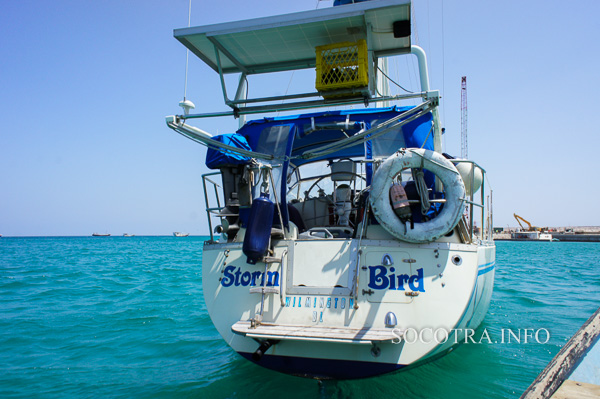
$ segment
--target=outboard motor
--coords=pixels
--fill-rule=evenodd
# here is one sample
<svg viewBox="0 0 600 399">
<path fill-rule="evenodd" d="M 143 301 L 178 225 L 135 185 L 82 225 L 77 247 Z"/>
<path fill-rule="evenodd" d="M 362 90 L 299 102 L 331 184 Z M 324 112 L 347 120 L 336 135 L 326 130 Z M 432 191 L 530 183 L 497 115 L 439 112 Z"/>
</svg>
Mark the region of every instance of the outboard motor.
<svg viewBox="0 0 600 399">
<path fill-rule="evenodd" d="M 247 228 L 243 244 L 243 252 L 247 257 L 247 263 L 251 264 L 255 264 L 264 257 L 268 249 L 274 213 L 274 204 L 269 198 L 269 193 L 261 192 L 260 196 L 254 200 L 252 204 Z"/>
</svg>

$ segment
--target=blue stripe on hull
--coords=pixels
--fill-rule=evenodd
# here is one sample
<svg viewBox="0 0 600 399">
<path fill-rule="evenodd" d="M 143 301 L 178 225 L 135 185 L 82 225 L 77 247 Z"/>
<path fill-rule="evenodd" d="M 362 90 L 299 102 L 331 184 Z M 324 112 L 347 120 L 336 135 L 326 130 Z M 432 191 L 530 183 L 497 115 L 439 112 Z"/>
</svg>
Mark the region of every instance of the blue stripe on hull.
<svg viewBox="0 0 600 399">
<path fill-rule="evenodd" d="M 340 380 L 347 379 L 365 378 L 387 373 L 398 370 L 406 366 L 397 364 L 353 361 L 326 359 L 308 358 L 284 356 L 265 355 L 258 361 L 253 361 L 251 353 L 237 352 L 242 356 L 248 360 L 263 367 L 291 375 L 320 379 L 336 379 Z"/>
<path fill-rule="evenodd" d="M 491 262 L 483 265 L 480 265 L 478 271 L 478 276 L 485 274 L 495 269 L 495 262 Z"/>
</svg>

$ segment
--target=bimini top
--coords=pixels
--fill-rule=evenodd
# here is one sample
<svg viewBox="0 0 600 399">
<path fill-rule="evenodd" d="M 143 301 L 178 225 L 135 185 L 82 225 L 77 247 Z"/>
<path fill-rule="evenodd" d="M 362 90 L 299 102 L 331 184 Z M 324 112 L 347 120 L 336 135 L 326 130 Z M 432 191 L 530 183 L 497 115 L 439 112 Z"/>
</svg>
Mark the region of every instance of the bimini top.
<svg viewBox="0 0 600 399">
<path fill-rule="evenodd" d="M 410 52 L 410 26 L 411 4 L 410 0 L 375 0 L 277 16 L 204 26 L 179 29 L 174 30 L 174 36 L 215 71 L 219 72 L 219 63 L 222 73 L 234 73 L 257 74 L 315 67 L 315 47 L 330 44 L 365 39 L 374 57 L 388 56 Z"/>
</svg>

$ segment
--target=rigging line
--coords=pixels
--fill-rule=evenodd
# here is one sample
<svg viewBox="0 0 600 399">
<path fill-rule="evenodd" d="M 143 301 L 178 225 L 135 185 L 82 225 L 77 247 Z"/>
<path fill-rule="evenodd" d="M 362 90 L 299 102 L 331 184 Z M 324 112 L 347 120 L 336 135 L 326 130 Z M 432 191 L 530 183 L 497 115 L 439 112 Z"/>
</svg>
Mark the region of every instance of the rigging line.
<svg viewBox="0 0 600 399">
<path fill-rule="evenodd" d="M 444 2 L 445 1 L 441 0 L 441 5 L 442 19 L 441 23 L 442 35 L 442 95 L 445 95 L 445 45 L 444 22 Z M 446 120 L 445 105 L 445 100 L 442 105 L 443 119 Z M 444 140 L 445 142 L 445 138 L 444 136 Z"/>
<path fill-rule="evenodd" d="M 413 22 L 411 22 L 411 31 L 415 33 L 411 36 L 413 36 L 415 40 L 415 44 L 420 47 L 418 32 L 417 25 Z M 415 6 L 413 2 L 411 5 L 411 21 L 416 21 L 415 14 Z"/>
<path fill-rule="evenodd" d="M 287 86 L 284 96 L 287 96 L 292 82 L 294 77 L 295 71 L 293 70 L 291 74 L 290 79 Z M 281 104 L 284 104 L 285 100 L 286 99 L 282 99 Z M 281 111 L 278 111 L 277 114 L 277 116 L 279 116 Z"/>
<path fill-rule="evenodd" d="M 406 89 L 396 82 L 389 77 L 382 69 L 377 66 L 377 69 L 391 82 L 403 90 L 408 93 L 414 94 L 414 92 Z"/>
<path fill-rule="evenodd" d="M 444 2 L 445 1 L 441 0 L 441 11 L 442 17 L 441 15 L 442 45 L 442 96 L 445 96 L 445 47 L 444 14 L 445 16 L 444 9 Z M 440 127 L 442 128 L 442 132 L 445 130 L 443 127 L 446 120 L 446 101 L 443 101 L 442 106 L 442 120 L 445 122 L 440 122 Z M 442 134 L 441 136 L 442 142 L 442 148 L 447 148 L 447 144 L 446 135 Z"/>
<path fill-rule="evenodd" d="M 429 0 L 427 0 L 427 27 L 428 33 L 427 31 L 428 49 L 428 53 L 430 54 L 428 62 L 428 63 L 431 68 L 433 65 L 433 52 L 431 43 L 432 43 L 431 35 L 430 30 L 431 26 L 430 7 L 430 5 Z"/>
<path fill-rule="evenodd" d="M 434 124 L 432 121 L 431 127 L 425 139 L 425 140 L 420 148 L 423 149 L 428 140 L 434 128 Z"/>
<path fill-rule="evenodd" d="M 186 100 L 187 90 L 188 75 L 189 55 L 189 49 L 186 49 L 186 62 L 185 73 L 184 94 L 184 101 Z M 191 23 L 191 6 L 192 0 L 189 0 L 188 19 L 188 27 L 190 27 Z"/>
<path fill-rule="evenodd" d="M 418 79 L 415 78 L 414 61 L 411 57 L 404 57 L 406 62 L 406 69 L 409 81 L 411 86 L 413 87 L 417 87 L 418 83 Z M 415 105 L 415 101 L 412 101 L 413 105 Z"/>
</svg>

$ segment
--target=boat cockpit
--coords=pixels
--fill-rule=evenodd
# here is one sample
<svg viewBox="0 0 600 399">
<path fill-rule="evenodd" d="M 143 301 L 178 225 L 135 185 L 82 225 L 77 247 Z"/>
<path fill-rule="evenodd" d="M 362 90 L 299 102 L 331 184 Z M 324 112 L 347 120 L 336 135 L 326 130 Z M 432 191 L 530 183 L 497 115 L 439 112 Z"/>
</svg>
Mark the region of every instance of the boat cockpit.
<svg viewBox="0 0 600 399">
<path fill-rule="evenodd" d="M 372 225 L 371 235 L 383 240 L 386 236 L 385 230 L 377 228 L 378 222 L 369 211 L 368 197 L 374 173 L 380 163 L 402 148 L 418 148 L 433 151 L 433 119 L 431 113 L 424 112 L 409 122 L 402 123 L 411 116 L 412 107 L 391 107 L 362 110 L 334 111 L 256 120 L 247 123 L 235 133 L 213 137 L 220 147 L 208 149 L 206 163 L 209 168 L 219 170 L 204 176 L 204 184 L 214 184 L 214 190 L 205 190 L 207 206 L 208 214 L 220 218 L 219 225 L 210 231 L 222 234 L 221 241 L 243 241 L 243 233 L 248 224 L 252 200 L 265 192 L 276 204 L 272 225 L 273 237 L 290 237 L 296 239 L 314 239 L 355 238 L 366 234 L 360 230 Z M 434 174 L 423 167 L 420 176 L 408 168 L 392 178 L 405 190 L 410 207 L 406 221 L 413 225 L 436 217 L 444 205 L 443 187 L 436 187 Z M 380 131 L 390 119 L 398 118 L 400 126 L 388 128 L 385 134 L 369 137 L 367 133 Z M 238 152 L 223 152 L 222 145 L 230 145 L 241 151 L 251 151 L 256 157 L 243 156 Z M 217 188 L 218 182 L 211 178 L 216 174 L 222 177 L 222 192 Z M 255 154 L 265 154 L 264 159 L 257 159 Z M 369 223 L 361 223 L 368 217 Z"/>
</svg>

